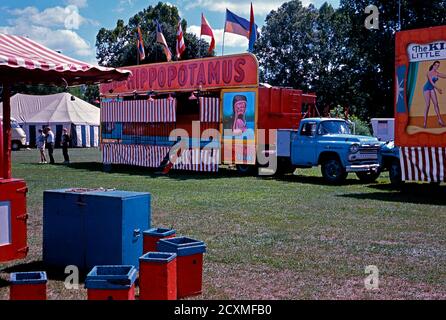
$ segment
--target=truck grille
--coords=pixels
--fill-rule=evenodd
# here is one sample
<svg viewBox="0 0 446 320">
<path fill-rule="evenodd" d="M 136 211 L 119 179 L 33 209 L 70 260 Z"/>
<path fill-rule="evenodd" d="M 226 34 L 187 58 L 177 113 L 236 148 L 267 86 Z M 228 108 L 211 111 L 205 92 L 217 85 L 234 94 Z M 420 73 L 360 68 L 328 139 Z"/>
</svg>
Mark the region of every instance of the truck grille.
<svg viewBox="0 0 446 320">
<path fill-rule="evenodd" d="M 379 150 L 379 147 L 377 146 L 361 146 L 359 150 L 359 153 L 364 154 L 373 154 L 377 155 Z"/>
<path fill-rule="evenodd" d="M 358 162 L 370 160 L 377 160 L 378 158 L 379 147 L 377 146 L 361 146 L 358 152 L 349 156 L 349 160 L 352 162 Z"/>
</svg>

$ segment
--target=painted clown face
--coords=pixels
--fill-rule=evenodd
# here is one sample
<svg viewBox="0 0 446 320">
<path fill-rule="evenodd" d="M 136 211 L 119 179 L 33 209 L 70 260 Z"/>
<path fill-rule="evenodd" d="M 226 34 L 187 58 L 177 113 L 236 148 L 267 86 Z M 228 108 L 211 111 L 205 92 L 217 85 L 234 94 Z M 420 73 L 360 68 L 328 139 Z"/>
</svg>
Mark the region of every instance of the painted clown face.
<svg viewBox="0 0 446 320">
<path fill-rule="evenodd" d="M 247 107 L 247 102 L 242 100 L 240 100 L 234 103 L 234 113 L 233 134 L 235 135 L 242 135 L 247 129 L 245 115 Z"/>
<path fill-rule="evenodd" d="M 246 103 L 246 101 L 237 101 L 234 106 L 234 111 L 237 118 L 241 116 L 243 117 L 245 115 L 247 106 Z"/>
</svg>

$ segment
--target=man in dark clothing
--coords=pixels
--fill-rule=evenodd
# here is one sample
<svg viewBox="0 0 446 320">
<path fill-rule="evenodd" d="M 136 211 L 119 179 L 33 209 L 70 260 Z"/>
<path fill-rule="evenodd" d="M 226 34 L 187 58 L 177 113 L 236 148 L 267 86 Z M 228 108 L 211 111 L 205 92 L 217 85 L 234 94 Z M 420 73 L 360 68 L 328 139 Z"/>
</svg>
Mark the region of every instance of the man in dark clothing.
<svg viewBox="0 0 446 320">
<path fill-rule="evenodd" d="M 54 139 L 54 135 L 51 129 L 52 128 L 47 127 L 44 131 L 46 135 L 46 147 L 47 147 L 50 160 L 50 164 L 55 164 L 55 161 L 53 156 L 55 137 Z"/>
<path fill-rule="evenodd" d="M 61 141 L 63 152 L 64 160 L 64 164 L 69 164 L 70 162 L 69 154 L 68 153 L 68 149 L 70 142 L 70 137 L 66 128 L 65 129 L 64 127 Z"/>
</svg>

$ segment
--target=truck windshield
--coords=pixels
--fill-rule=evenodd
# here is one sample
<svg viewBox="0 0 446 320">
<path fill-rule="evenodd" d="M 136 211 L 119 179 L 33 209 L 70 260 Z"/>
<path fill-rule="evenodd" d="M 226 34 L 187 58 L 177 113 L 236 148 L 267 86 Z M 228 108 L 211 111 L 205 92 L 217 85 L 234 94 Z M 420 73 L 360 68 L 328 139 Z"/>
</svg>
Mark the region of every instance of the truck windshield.
<svg viewBox="0 0 446 320">
<path fill-rule="evenodd" d="M 351 132 L 349 125 L 346 122 L 342 121 L 325 121 L 320 124 L 318 132 L 319 135 L 336 134 L 350 134 Z"/>
<path fill-rule="evenodd" d="M 11 120 L 10 125 L 12 129 L 15 129 L 20 128 L 20 127 L 17 121 L 15 120 Z M 0 118 L 0 121 L 3 126 L 3 119 Z"/>
</svg>

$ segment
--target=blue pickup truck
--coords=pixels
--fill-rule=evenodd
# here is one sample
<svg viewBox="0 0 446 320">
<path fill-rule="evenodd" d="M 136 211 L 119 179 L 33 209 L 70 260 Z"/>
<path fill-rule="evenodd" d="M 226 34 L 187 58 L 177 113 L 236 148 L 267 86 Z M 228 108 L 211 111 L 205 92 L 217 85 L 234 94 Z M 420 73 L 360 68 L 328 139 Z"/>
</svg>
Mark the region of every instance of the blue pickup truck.
<svg viewBox="0 0 446 320">
<path fill-rule="evenodd" d="M 380 148 L 382 144 L 376 138 L 352 134 L 351 123 L 343 119 L 327 118 L 307 118 L 302 120 L 298 130 L 277 130 L 277 156 L 278 161 L 277 168 L 278 172 L 290 172 L 297 168 L 309 168 L 320 165 L 323 177 L 329 184 L 340 184 L 347 178 L 348 173 L 355 173 L 361 181 L 369 183 L 375 181 L 380 173 Z"/>
</svg>

